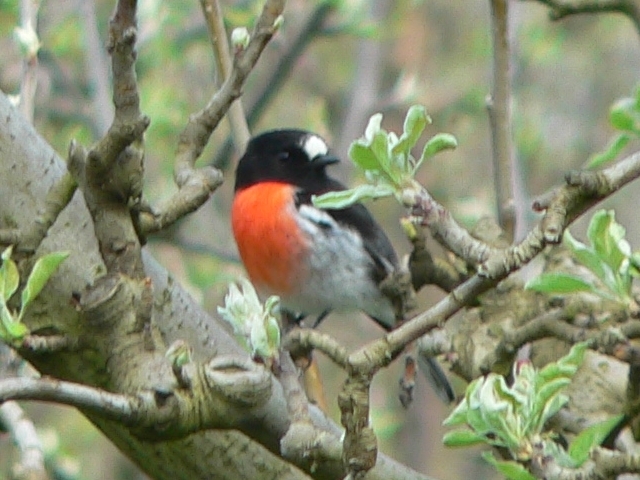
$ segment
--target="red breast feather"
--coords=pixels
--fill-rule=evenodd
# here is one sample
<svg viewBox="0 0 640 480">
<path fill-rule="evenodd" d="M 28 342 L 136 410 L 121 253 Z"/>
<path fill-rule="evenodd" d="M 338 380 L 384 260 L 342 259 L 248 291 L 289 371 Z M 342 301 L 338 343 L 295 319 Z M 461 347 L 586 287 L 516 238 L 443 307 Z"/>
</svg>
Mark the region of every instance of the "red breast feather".
<svg viewBox="0 0 640 480">
<path fill-rule="evenodd" d="M 262 293 L 284 295 L 292 294 L 303 279 L 305 253 L 308 248 L 307 241 L 300 230 L 295 219 L 294 187 L 284 183 L 274 182 L 262 182 L 236 192 L 231 213 L 233 231 L 242 261 L 252 282 Z"/>
</svg>

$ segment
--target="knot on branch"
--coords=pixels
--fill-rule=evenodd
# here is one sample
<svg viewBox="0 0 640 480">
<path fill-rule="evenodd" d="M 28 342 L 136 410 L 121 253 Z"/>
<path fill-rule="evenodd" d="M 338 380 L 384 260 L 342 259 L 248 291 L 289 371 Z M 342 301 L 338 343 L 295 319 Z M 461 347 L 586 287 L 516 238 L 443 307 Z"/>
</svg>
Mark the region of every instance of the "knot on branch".
<svg viewBox="0 0 640 480">
<path fill-rule="evenodd" d="M 208 386 L 223 397 L 225 401 L 240 408 L 257 407 L 267 402 L 271 395 L 272 383 L 272 378 L 269 372 L 262 366 L 247 359 L 241 358 L 235 357 L 217 357 L 204 366 L 204 372 L 205 380 Z"/>
</svg>

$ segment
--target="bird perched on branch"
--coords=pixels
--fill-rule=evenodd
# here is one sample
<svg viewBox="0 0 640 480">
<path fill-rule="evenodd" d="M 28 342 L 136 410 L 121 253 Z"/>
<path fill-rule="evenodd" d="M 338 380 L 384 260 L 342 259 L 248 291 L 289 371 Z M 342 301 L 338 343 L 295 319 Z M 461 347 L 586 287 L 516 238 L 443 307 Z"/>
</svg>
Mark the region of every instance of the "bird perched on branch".
<svg viewBox="0 0 640 480">
<path fill-rule="evenodd" d="M 321 210 L 312 205 L 311 196 L 346 189 L 342 184 L 327 175 L 326 168 L 340 160 L 330 154 L 327 144 L 320 136 L 302 130 L 286 129 L 268 131 L 251 139 L 236 171 L 235 194 L 232 209 L 232 227 L 241 258 L 253 284 L 262 295 L 278 295 L 285 310 L 305 315 L 317 315 L 320 320 L 331 311 L 363 311 L 389 332 L 398 322 L 397 309 L 380 288 L 380 283 L 398 269 L 398 258 L 387 236 L 362 203 L 342 209 Z M 441 398 L 452 402 L 454 395 L 445 375 L 434 359 L 429 359 L 429 375 Z"/>
</svg>

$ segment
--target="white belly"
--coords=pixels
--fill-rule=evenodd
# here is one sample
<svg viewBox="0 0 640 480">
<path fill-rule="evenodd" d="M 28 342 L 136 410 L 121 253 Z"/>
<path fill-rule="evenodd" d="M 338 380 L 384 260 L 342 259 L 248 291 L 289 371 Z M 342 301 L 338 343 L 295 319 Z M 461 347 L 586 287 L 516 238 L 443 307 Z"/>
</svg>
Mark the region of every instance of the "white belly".
<svg viewBox="0 0 640 480">
<path fill-rule="evenodd" d="M 318 315 L 327 310 L 342 311 L 346 312 L 360 310 L 390 325 L 394 323 L 395 315 L 390 301 L 382 295 L 371 275 L 375 266 L 373 260 L 363 247 L 361 238 L 354 231 L 342 227 L 327 213 L 307 205 L 302 205 L 299 210 L 300 214 L 299 227 L 313 240 L 314 248 L 305 265 L 306 272 L 305 281 L 301 282 L 294 296 L 281 298 L 283 306 L 290 310 L 310 315 Z"/>
</svg>

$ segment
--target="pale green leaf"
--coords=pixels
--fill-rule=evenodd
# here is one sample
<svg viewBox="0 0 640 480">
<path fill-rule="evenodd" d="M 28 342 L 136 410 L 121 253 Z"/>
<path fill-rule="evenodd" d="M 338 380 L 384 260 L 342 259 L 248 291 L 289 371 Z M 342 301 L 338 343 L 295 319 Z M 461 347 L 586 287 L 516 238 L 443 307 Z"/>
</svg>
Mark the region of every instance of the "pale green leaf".
<svg viewBox="0 0 640 480">
<path fill-rule="evenodd" d="M 632 98 L 626 97 L 616 101 L 610 109 L 609 120 L 612 126 L 618 130 L 633 132 L 638 132 L 639 113 L 636 106 L 636 101 Z"/>
<path fill-rule="evenodd" d="M 3 339 L 8 343 L 12 343 L 23 338 L 29 331 L 25 325 L 13 316 L 6 306 L 7 305 L 0 305 L 0 319 L 2 323 L 3 330 L 2 333 L 4 337 Z"/>
<path fill-rule="evenodd" d="M 27 283 L 22 292 L 20 317 L 21 319 L 25 310 L 33 300 L 37 297 L 48 281 L 58 268 L 61 263 L 69 256 L 69 252 L 53 252 L 43 256 L 37 260 L 27 280 Z"/>
<path fill-rule="evenodd" d="M 375 136 L 380 132 L 381 128 L 381 124 L 383 116 L 381 113 L 376 113 L 370 117 L 369 121 L 365 130 L 364 139 L 365 142 L 370 145 L 372 144 Z"/>
<path fill-rule="evenodd" d="M 599 279 L 603 282 L 607 284 L 611 273 L 606 264 L 596 253 L 595 251 L 573 237 L 568 229 L 564 231 L 563 242 L 571 251 L 578 261 L 586 267 Z"/>
<path fill-rule="evenodd" d="M 322 195 L 316 196 L 312 196 L 312 202 L 315 207 L 325 209 L 343 209 L 362 201 L 374 199 L 393 195 L 394 189 L 388 185 L 373 185 L 368 184 L 356 186 L 352 189 L 328 192 Z"/>
<path fill-rule="evenodd" d="M 607 146 L 603 152 L 593 155 L 588 161 L 585 168 L 592 169 L 600 167 L 610 162 L 619 156 L 622 151 L 631 140 L 631 136 L 625 132 L 616 136 Z"/>
<path fill-rule="evenodd" d="M 431 122 L 431 120 L 427 114 L 425 108 L 420 105 L 412 105 L 408 111 L 404 121 L 403 132 L 397 144 L 393 147 L 392 152 L 395 154 L 404 153 L 408 155 L 422 134 L 427 124 Z"/>
<path fill-rule="evenodd" d="M 588 226 L 587 235 L 596 253 L 617 271 L 617 265 L 612 264 L 610 259 L 612 247 L 611 243 L 613 239 L 610 234 L 611 223 L 615 222 L 615 213 L 611 210 L 598 210 L 593 215 Z"/>
<path fill-rule="evenodd" d="M 9 246 L 2 252 L 1 259 L 2 263 L 0 266 L 0 301 L 7 302 L 15 292 L 19 285 L 19 273 L 16 264 L 11 258 L 12 250 L 13 246 Z"/>
<path fill-rule="evenodd" d="M 413 172 L 417 171 L 424 161 L 432 157 L 441 151 L 455 149 L 458 145 L 456 138 L 452 135 L 447 133 L 438 133 L 431 138 L 426 144 Z"/>
<path fill-rule="evenodd" d="M 351 144 L 349 151 L 349 156 L 355 164 L 363 170 L 381 170 L 381 164 L 377 157 L 374 153 L 370 146 L 364 144 L 360 141 L 356 141 Z"/>
</svg>

